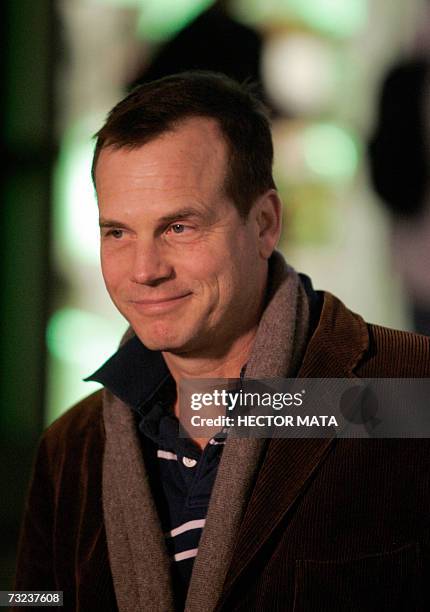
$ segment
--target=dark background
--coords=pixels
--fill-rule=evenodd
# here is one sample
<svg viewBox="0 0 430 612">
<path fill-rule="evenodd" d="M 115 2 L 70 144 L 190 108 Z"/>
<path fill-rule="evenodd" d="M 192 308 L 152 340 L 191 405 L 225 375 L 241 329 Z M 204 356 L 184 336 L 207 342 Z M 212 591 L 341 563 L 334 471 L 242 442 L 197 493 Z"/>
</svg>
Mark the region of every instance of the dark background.
<svg viewBox="0 0 430 612">
<path fill-rule="evenodd" d="M 3 85 L 1 97 L 1 139 L 3 166 L 1 193 L 0 285 L 1 289 L 0 328 L 1 345 L 0 390 L 0 538 L 0 589 L 10 589 L 19 521 L 35 443 L 43 425 L 45 366 L 45 326 L 48 314 L 49 274 L 49 250 L 51 171 L 55 148 L 53 133 L 53 69 L 55 54 L 55 25 L 52 2 L 48 0 L 21 0 L 17 2 L 10 0 L 1 3 L 2 50 L 1 55 L 1 81 Z"/>
</svg>

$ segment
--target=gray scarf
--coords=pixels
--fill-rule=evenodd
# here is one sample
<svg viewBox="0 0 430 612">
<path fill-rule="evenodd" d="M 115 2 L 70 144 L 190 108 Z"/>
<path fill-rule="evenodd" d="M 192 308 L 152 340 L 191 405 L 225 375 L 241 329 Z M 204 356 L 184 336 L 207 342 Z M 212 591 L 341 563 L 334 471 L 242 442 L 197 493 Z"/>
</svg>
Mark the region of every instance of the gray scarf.
<svg viewBox="0 0 430 612">
<path fill-rule="evenodd" d="M 170 612 L 175 609 L 170 576 L 170 560 L 167 555 L 164 539 L 144 464 L 131 409 L 106 390 L 104 397 L 104 418 L 106 440 L 103 464 L 103 505 L 109 556 L 117 601 L 120 612 Z M 185 607 L 186 612 L 208 612 L 214 609 L 221 594 L 242 518 L 268 442 L 261 439 L 227 439 L 222 455 L 210 501 L 206 520 L 193 570 Z M 307 297 L 297 274 L 276 251 L 271 257 L 269 271 L 269 288 L 266 306 L 261 318 L 246 370 L 246 378 L 288 377 L 296 372 L 304 353 L 309 323 L 309 309 Z"/>
</svg>

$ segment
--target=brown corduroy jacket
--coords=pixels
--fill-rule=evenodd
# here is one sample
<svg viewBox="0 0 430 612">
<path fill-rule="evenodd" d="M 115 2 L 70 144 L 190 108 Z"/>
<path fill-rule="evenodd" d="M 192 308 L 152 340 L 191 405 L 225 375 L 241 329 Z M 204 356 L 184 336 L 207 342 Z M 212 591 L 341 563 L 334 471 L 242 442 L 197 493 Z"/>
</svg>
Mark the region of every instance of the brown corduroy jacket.
<svg viewBox="0 0 430 612">
<path fill-rule="evenodd" d="M 406 612 L 430 610 L 430 440 L 325 439 L 270 440 L 238 534 L 234 552 L 217 611 L 279 610 L 297 612 Z M 102 503 L 102 464 L 105 435 L 103 424 L 101 394 L 97 392 L 81 402 L 55 422 L 42 437 L 35 465 L 22 532 L 15 588 L 19 590 L 60 590 L 64 592 L 65 610 L 117 610 L 108 555 Z M 326 293 L 319 323 L 307 347 L 299 376 L 317 378 L 430 377 L 430 339 L 367 324 L 331 295 Z"/>
</svg>

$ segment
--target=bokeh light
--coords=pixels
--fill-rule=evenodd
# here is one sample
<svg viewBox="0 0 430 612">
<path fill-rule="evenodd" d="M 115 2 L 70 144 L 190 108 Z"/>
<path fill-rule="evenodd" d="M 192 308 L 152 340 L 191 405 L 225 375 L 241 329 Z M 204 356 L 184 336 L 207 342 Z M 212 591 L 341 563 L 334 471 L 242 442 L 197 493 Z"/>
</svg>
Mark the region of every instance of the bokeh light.
<svg viewBox="0 0 430 612">
<path fill-rule="evenodd" d="M 103 355 L 107 358 L 110 354 L 113 345 L 119 342 L 117 326 L 112 326 L 111 322 L 96 314 L 72 308 L 66 307 L 55 312 L 50 319 L 47 328 L 47 345 L 51 354 L 64 361 L 77 363 L 90 370 L 94 367 L 94 364 L 103 360 Z"/>
<path fill-rule="evenodd" d="M 162 41 L 171 37 L 189 23 L 204 10 L 213 4 L 214 0 L 98 0 L 102 3 L 125 8 L 136 8 L 139 12 L 139 17 L 137 23 L 137 31 L 140 36 L 150 41 Z"/>
<path fill-rule="evenodd" d="M 77 124 L 71 127 L 64 137 L 61 146 L 60 154 L 55 171 L 54 237 L 54 248 L 57 261 L 65 261 L 66 265 L 71 258 L 86 264 L 98 264 L 99 259 L 98 220 L 98 211 L 95 193 L 90 173 L 94 144 L 91 140 L 87 130 L 81 136 L 81 125 Z"/>
<path fill-rule="evenodd" d="M 354 35 L 365 27 L 368 17 L 368 0 L 234 0 L 233 5 L 234 13 L 244 22 L 254 24 L 261 22 L 279 23 L 285 20 L 337 38 L 346 38 Z"/>
<path fill-rule="evenodd" d="M 49 320 L 46 333 L 46 340 L 50 358 L 50 365 L 48 381 L 48 395 L 46 424 L 56 418 L 68 407 L 81 398 L 100 387 L 99 383 L 89 382 L 84 382 L 83 378 L 89 375 L 111 355 L 126 327 L 125 321 L 120 319 L 108 319 L 97 314 L 70 307 L 65 307 L 56 311 Z"/>
<path fill-rule="evenodd" d="M 328 41 L 304 34 L 278 34 L 268 38 L 264 46 L 262 62 L 264 82 L 271 100 L 280 109 L 290 114 L 297 115 L 313 115 L 327 111 L 332 104 L 335 97 L 339 78 L 337 56 L 336 51 Z"/>
<path fill-rule="evenodd" d="M 358 145 L 356 140 L 351 133 L 341 126 L 334 123 L 323 122 L 309 125 L 305 130 L 303 136 L 303 148 L 305 161 L 313 173 L 322 178 L 331 181 L 347 182 L 352 179 L 357 170 L 360 157 Z"/>
</svg>

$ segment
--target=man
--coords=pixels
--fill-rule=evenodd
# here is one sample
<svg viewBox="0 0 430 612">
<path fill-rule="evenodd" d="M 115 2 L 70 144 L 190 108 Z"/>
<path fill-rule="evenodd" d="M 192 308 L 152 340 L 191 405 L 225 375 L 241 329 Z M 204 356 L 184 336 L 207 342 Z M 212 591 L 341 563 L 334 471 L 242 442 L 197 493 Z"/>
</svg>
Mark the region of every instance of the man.
<svg viewBox="0 0 430 612">
<path fill-rule="evenodd" d="M 269 125 L 260 103 L 244 88 L 223 76 L 199 72 L 179 74 L 141 86 L 115 107 L 98 135 L 93 168 L 100 212 L 102 270 L 110 296 L 131 326 L 118 352 L 92 376 L 106 387 L 78 404 L 47 429 L 40 443 L 22 531 L 16 583 L 16 589 L 62 589 L 67 609 L 86 610 L 284 610 L 305 611 L 424 610 L 429 602 L 424 576 L 428 575 L 429 513 L 429 449 L 427 441 L 319 439 L 234 439 L 224 434 L 191 440 L 178 437 L 178 381 L 196 378 L 335 377 L 426 377 L 430 375 L 430 339 L 369 325 L 330 294 L 315 292 L 308 278 L 297 275 L 274 250 L 279 237 L 281 207 L 272 176 L 272 146 Z"/>
</svg>

